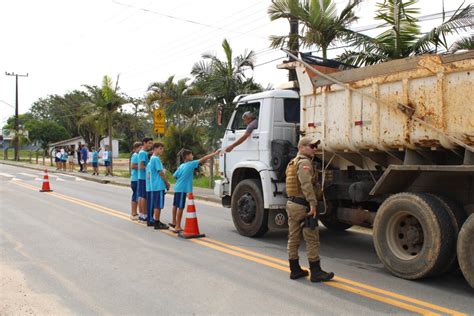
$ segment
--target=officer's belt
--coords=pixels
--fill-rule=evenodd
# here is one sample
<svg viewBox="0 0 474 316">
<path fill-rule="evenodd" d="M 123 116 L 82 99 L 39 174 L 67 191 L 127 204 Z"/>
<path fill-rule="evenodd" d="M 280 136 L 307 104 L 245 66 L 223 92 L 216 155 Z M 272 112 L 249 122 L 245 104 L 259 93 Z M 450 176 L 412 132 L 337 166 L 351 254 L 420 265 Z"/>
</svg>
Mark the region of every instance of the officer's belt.
<svg viewBox="0 0 474 316">
<path fill-rule="evenodd" d="M 306 207 L 310 207 L 310 205 L 308 201 L 306 199 L 298 197 L 288 197 L 288 200 L 292 202 Z"/>
</svg>

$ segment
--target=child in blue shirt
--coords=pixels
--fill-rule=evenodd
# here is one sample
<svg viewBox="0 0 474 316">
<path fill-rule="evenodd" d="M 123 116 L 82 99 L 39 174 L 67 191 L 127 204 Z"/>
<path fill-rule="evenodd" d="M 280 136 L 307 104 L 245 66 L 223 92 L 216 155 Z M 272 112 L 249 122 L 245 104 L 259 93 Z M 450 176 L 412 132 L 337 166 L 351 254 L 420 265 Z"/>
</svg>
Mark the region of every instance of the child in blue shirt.
<svg viewBox="0 0 474 316">
<path fill-rule="evenodd" d="M 153 143 L 153 155 L 151 158 L 149 165 L 150 169 L 151 187 L 151 201 L 153 212 L 154 225 L 154 229 L 168 229 L 168 226 L 160 221 L 161 211 L 164 207 L 165 194 L 165 190 L 169 190 L 170 184 L 166 177 L 165 173 L 160 157 L 162 154 L 164 149 L 164 145 L 159 142 Z"/>
<path fill-rule="evenodd" d="M 151 165 L 150 163 L 151 153 L 148 153 L 148 158 L 149 162 L 146 167 L 146 196 L 147 206 L 146 204 L 147 215 L 146 220 L 149 227 L 154 225 L 153 214 L 153 202 L 151 198 L 152 193 L 151 186 L 151 168 L 150 170 Z"/>
<path fill-rule="evenodd" d="M 194 170 L 198 168 L 200 164 L 206 161 L 219 153 L 220 149 L 205 156 L 198 160 L 193 160 L 193 155 L 191 150 L 185 149 L 181 149 L 181 159 L 182 163 L 173 175 L 176 179 L 176 183 L 174 187 L 173 214 L 173 220 L 171 226 L 174 227 L 174 231 L 178 233 L 182 230 L 181 225 L 181 221 L 186 201 L 186 197 L 187 193 L 192 192 Z"/>
<path fill-rule="evenodd" d="M 61 159 L 61 164 L 63 171 L 66 171 L 66 166 L 68 158 L 68 154 L 67 150 L 63 148 L 62 150 L 61 148 L 61 156 L 60 161 Z"/>
<path fill-rule="evenodd" d="M 99 175 L 98 164 L 98 149 L 97 151 L 95 147 L 92 147 L 92 163 L 93 171 L 92 175 Z M 100 151 L 100 148 L 99 149 Z"/>
<path fill-rule="evenodd" d="M 138 184 L 138 152 L 141 148 L 141 142 L 135 142 L 133 146 L 133 152 L 130 161 L 131 178 L 130 176 L 132 193 L 131 204 L 131 213 L 130 220 L 138 220 L 137 208 L 138 202 L 137 188 Z"/>
<path fill-rule="evenodd" d="M 146 221 L 147 215 L 147 210 L 146 187 L 146 167 L 148 163 L 148 152 L 151 148 L 153 144 L 152 138 L 145 137 L 142 141 L 142 147 L 138 154 L 138 174 L 137 179 L 138 177 L 137 188 L 137 193 L 139 201 L 138 203 L 139 211 L 139 220 Z"/>
</svg>

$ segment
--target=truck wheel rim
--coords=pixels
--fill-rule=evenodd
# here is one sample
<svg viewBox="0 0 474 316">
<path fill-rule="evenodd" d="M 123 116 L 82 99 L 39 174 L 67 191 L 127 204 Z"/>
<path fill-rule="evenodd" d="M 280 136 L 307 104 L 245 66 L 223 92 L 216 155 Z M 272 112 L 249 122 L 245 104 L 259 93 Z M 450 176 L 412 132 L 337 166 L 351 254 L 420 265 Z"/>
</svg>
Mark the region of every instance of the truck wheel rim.
<svg viewBox="0 0 474 316">
<path fill-rule="evenodd" d="M 422 226 L 419 220 L 411 214 L 407 212 L 399 212 L 399 213 L 391 217 L 387 225 L 386 238 L 389 247 L 395 256 L 402 260 L 410 260 L 415 258 L 422 251 L 424 243 L 424 235 Z"/>
<path fill-rule="evenodd" d="M 247 224 L 251 224 L 255 218 L 256 216 L 256 204 L 255 200 L 251 194 L 249 193 L 244 193 L 238 201 L 238 212 L 239 216 L 243 222 Z"/>
</svg>

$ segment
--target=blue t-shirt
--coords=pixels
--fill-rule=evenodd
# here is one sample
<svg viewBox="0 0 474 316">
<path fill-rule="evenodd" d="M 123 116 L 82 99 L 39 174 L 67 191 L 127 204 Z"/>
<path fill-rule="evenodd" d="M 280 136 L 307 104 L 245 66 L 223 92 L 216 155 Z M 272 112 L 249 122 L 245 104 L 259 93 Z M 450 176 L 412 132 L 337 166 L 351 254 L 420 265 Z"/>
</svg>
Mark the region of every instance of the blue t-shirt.
<svg viewBox="0 0 474 316">
<path fill-rule="evenodd" d="M 138 154 L 138 179 L 141 180 L 146 180 L 146 171 L 142 169 L 140 169 L 140 163 L 144 161 L 145 167 L 148 163 L 148 155 L 146 151 L 142 150 L 140 150 Z"/>
<path fill-rule="evenodd" d="M 92 153 L 92 162 L 94 163 L 98 163 L 98 153 L 99 152 L 95 151 L 93 152 Z"/>
<path fill-rule="evenodd" d="M 150 192 L 152 191 L 151 188 L 151 164 L 147 164 L 146 169 L 146 192 Z"/>
<path fill-rule="evenodd" d="M 138 179 L 138 169 L 131 169 L 131 181 L 137 181 Z M 137 164 L 138 166 L 138 153 L 133 153 L 131 157 L 131 164 Z"/>
<path fill-rule="evenodd" d="M 163 171 L 163 166 L 161 161 L 159 157 L 157 156 L 152 156 L 149 163 L 151 174 L 151 190 L 154 191 L 161 191 L 166 189 L 166 185 L 164 181 L 160 175 L 160 172 Z"/>
<path fill-rule="evenodd" d="M 109 162 L 112 161 L 112 151 L 109 150 L 108 153 L 108 160 Z"/>
<path fill-rule="evenodd" d="M 81 159 L 85 161 L 87 161 L 88 157 L 88 150 L 85 148 L 83 148 L 80 150 L 81 154 Z"/>
<path fill-rule="evenodd" d="M 63 161 L 67 161 L 68 157 L 68 153 L 66 152 L 64 152 L 61 156 L 61 160 Z"/>
<path fill-rule="evenodd" d="M 182 192 L 187 193 L 192 192 L 193 182 L 194 170 L 199 167 L 199 160 L 193 160 L 188 162 L 182 163 L 173 175 L 176 179 L 176 183 L 174 187 L 174 192 Z"/>
</svg>

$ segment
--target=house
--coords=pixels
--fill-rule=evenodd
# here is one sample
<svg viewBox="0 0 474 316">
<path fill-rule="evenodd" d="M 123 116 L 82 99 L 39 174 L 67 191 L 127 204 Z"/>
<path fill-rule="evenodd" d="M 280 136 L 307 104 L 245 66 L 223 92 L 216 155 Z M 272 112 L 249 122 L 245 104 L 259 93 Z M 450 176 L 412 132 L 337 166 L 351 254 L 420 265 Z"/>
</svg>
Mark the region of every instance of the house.
<svg viewBox="0 0 474 316">
<path fill-rule="evenodd" d="M 49 144 L 49 153 L 51 153 L 55 147 L 72 147 L 73 149 L 77 149 L 78 143 L 85 144 L 85 140 L 80 136 L 77 137 Z M 112 142 L 112 157 L 114 158 L 118 158 L 119 154 L 119 140 L 117 139 L 113 139 Z M 109 138 L 107 137 L 100 141 L 99 145 L 102 151 L 104 150 L 105 146 L 109 144 Z"/>
</svg>

